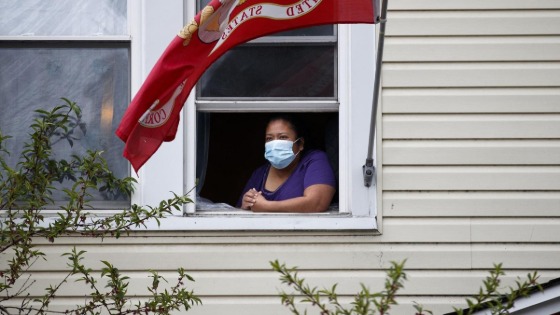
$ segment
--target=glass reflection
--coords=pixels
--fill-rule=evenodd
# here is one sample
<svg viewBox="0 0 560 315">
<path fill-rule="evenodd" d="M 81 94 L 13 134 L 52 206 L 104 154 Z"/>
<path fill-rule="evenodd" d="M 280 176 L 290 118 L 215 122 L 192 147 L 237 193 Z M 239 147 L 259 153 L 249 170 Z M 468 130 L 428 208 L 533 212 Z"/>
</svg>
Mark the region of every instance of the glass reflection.
<svg viewBox="0 0 560 315">
<path fill-rule="evenodd" d="M 317 45 L 315 46 L 243 46 L 230 50 L 214 63 L 206 72 L 199 82 L 200 97 L 244 97 L 261 98 L 274 97 L 323 98 L 335 98 L 335 45 Z"/>
<path fill-rule="evenodd" d="M 0 35 L 9 36 L 89 36 L 112 35 L 127 35 L 127 0 L 122 0 L 0 0 Z"/>
<path fill-rule="evenodd" d="M 73 154 L 83 155 L 88 149 L 105 151 L 104 156 L 117 176 L 124 177 L 129 175 L 129 167 L 127 161 L 122 157 L 123 143 L 113 134 L 129 102 L 129 50 L 126 44 L 112 44 L 114 47 L 89 47 L 84 43 L 78 43 L 83 47 L 52 47 L 28 43 L 24 46 L 2 44 L 0 48 L 0 127 L 2 133 L 14 137 L 6 142 L 8 151 L 13 153 L 7 160 L 12 167 L 17 163 L 18 152 L 22 151 L 24 142 L 28 141 L 28 127 L 34 118 L 34 110 L 40 108 L 49 109 L 63 103 L 59 98 L 64 97 L 77 103 L 82 109 L 84 129 L 76 128 L 74 135 L 80 140 L 74 141 L 72 148 L 62 141 L 57 141 L 53 148 L 57 157 L 66 159 Z M 105 200 L 104 195 L 94 194 L 94 200 Z M 53 197 L 60 201 L 62 193 Z"/>
</svg>

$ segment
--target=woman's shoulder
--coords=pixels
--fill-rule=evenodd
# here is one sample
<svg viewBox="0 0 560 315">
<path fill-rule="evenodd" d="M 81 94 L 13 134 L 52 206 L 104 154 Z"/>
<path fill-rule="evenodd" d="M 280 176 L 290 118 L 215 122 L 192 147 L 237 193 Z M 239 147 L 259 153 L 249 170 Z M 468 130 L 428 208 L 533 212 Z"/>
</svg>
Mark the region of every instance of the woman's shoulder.
<svg viewBox="0 0 560 315">
<path fill-rule="evenodd" d="M 306 156 L 303 160 L 302 166 L 301 170 L 305 172 L 305 180 L 304 187 L 308 187 L 315 184 L 327 184 L 333 187 L 336 187 L 336 180 L 333 169 L 326 153 L 326 152 L 319 150 L 310 150 Z"/>
<path fill-rule="evenodd" d="M 304 153 L 302 157 L 302 162 L 306 163 L 311 162 L 323 160 L 329 161 L 327 155 L 324 151 L 315 149 L 313 149 Z"/>
</svg>

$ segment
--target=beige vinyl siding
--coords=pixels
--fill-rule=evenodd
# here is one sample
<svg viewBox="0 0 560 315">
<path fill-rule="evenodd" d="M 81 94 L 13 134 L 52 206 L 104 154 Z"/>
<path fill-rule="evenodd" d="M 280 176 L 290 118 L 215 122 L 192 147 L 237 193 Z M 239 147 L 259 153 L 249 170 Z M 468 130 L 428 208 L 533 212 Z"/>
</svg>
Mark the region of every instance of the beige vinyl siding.
<svg viewBox="0 0 560 315">
<path fill-rule="evenodd" d="M 37 282 L 31 289 L 31 293 L 38 294 L 51 283 L 62 276 L 67 259 L 61 255 L 72 246 L 79 244 L 79 249 L 87 251 L 87 265 L 97 270 L 103 267 L 101 260 L 108 259 L 125 274 L 131 277 L 130 294 L 142 296 L 150 282 L 148 270 L 155 267 L 172 283 L 176 276 L 174 272 L 179 266 L 184 266 L 197 281 L 190 286 L 203 298 L 204 306 L 195 308 L 190 314 L 288 314 L 280 304 L 277 295 L 280 286 L 277 275 L 269 270 L 269 261 L 275 258 L 301 268 L 301 273 L 313 284 L 321 287 L 339 283 L 338 290 L 346 301 L 359 289 L 359 284 L 364 283 L 374 290 L 380 290 L 384 279 L 384 270 L 391 262 L 407 259 L 408 281 L 399 300 L 401 305 L 394 314 L 410 314 L 412 301 L 425 304 L 438 313 L 449 311 L 451 305 L 461 302 L 461 297 L 476 291 L 489 265 L 497 261 L 505 261 L 510 269 L 504 283 L 513 283 L 518 276 L 522 277 L 535 268 L 540 269 L 543 281 L 558 277 L 557 263 L 560 259 L 560 247 L 548 245 L 552 241 L 558 242 L 558 237 L 550 238 L 559 223 L 554 221 L 525 220 L 526 231 L 514 233 L 521 223 L 515 220 L 478 220 L 473 218 L 401 219 L 386 218 L 383 226 L 387 232 L 379 237 L 364 235 L 297 234 L 255 233 L 251 236 L 243 233 L 222 234 L 142 233 L 117 240 L 104 240 L 77 238 L 63 238 L 53 245 L 45 246 L 44 251 L 50 258 L 46 263 L 40 261 L 33 267 Z M 61 305 L 73 305 L 82 301 L 85 291 L 82 283 L 64 287 L 55 302 Z M 502 233 L 519 236 L 511 240 L 504 240 Z"/>
<path fill-rule="evenodd" d="M 525 275 L 528 270 L 539 270 L 545 277 L 560 278 L 557 249 L 560 239 L 560 1 L 469 1 L 391 0 L 384 60 L 381 118 L 382 122 L 383 235 L 380 239 L 393 245 L 392 250 L 411 246 L 409 265 L 425 253 L 422 266 L 408 266 L 415 269 L 410 282 L 434 276 L 434 282 L 422 292 L 411 292 L 411 300 L 421 301 L 439 311 L 444 310 L 460 297 L 480 285 L 474 278 L 492 267 L 494 263 L 503 263 L 507 275 Z M 429 261 L 430 257 L 439 257 L 444 261 Z"/>
<path fill-rule="evenodd" d="M 53 280 L 63 277 L 68 259 L 60 255 L 74 246 L 87 251 L 87 265 L 97 270 L 103 267 L 101 260 L 109 260 L 131 279 L 130 293 L 145 297 L 149 269 L 156 268 L 173 284 L 176 268 L 183 266 L 196 280 L 193 287 L 204 303 L 187 314 L 231 314 L 258 315 L 289 314 L 277 295 L 282 286 L 268 263 L 275 259 L 300 268 L 300 274 L 319 287 L 340 283 L 338 290 L 344 301 L 349 301 L 362 283 L 374 290 L 382 289 L 385 268 L 393 261 L 406 260 L 408 278 L 393 314 L 413 314 L 412 305 L 417 302 L 439 314 L 452 311 L 453 305 L 464 305 L 464 297 L 476 292 L 494 263 L 503 263 L 506 273 L 504 286 L 534 270 L 539 270 L 543 282 L 560 277 L 560 38 L 560 0 L 390 0 L 388 19 L 379 130 L 379 164 L 381 235 L 365 232 L 208 232 L 136 232 L 117 240 L 65 237 L 52 244 L 38 239 L 50 260 L 32 265 L 39 281 L 31 290 L 37 294 Z M 75 284 L 63 289 L 54 305 L 74 305 L 83 301 L 83 284 Z"/>
</svg>

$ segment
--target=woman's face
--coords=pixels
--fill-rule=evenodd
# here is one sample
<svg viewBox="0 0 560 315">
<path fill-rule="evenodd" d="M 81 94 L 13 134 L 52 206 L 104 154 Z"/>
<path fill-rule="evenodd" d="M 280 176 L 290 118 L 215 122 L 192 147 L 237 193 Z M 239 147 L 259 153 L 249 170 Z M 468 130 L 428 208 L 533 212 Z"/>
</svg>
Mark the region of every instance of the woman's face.
<svg viewBox="0 0 560 315">
<path fill-rule="evenodd" d="M 276 120 L 270 122 L 266 128 L 265 137 L 265 142 L 276 140 L 288 140 L 293 142 L 299 138 L 295 131 L 292 127 L 290 123 L 284 120 L 280 119 Z M 295 153 L 301 151 L 303 143 L 303 139 L 294 144 L 293 149 Z"/>
</svg>

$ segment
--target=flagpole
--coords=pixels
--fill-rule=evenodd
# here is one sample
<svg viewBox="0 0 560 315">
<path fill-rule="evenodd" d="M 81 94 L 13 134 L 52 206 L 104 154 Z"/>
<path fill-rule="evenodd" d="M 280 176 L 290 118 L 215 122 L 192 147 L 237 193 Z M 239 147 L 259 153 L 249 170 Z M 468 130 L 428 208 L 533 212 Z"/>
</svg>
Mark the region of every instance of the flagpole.
<svg viewBox="0 0 560 315">
<path fill-rule="evenodd" d="M 373 152 L 376 124 L 376 120 L 379 96 L 381 70 L 382 64 L 384 43 L 385 29 L 387 17 L 387 10 L 388 0 L 383 0 L 381 15 L 377 22 L 379 23 L 379 35 L 376 58 L 376 68 L 374 86 L 374 91 L 372 103 L 372 107 L 370 129 L 368 147 L 368 152 L 365 164 L 363 167 L 364 184 L 367 188 L 371 186 L 376 172 L 373 160 Z M 374 7 L 378 2 L 380 0 L 374 0 Z"/>
</svg>

